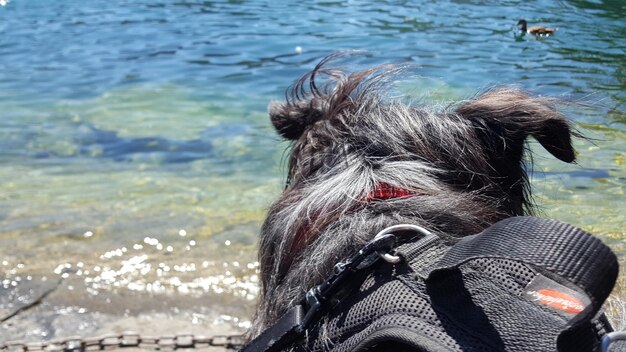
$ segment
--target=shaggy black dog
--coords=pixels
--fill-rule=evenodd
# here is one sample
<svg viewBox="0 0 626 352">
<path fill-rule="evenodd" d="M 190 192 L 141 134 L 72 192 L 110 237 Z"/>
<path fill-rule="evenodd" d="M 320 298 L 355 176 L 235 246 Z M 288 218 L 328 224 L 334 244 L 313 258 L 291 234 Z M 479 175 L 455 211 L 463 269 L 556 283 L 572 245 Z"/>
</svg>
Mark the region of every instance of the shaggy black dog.
<svg viewBox="0 0 626 352">
<path fill-rule="evenodd" d="M 571 144 L 571 129 L 565 117 L 555 109 L 554 100 L 533 96 L 516 88 L 500 87 L 487 90 L 474 98 L 440 111 L 387 98 L 383 94 L 389 87 L 388 82 L 398 71 L 396 67 L 382 66 L 350 74 L 327 67 L 331 57 L 324 60 L 295 84 L 285 102 L 271 102 L 269 112 L 272 123 L 281 136 L 292 141 L 286 189 L 271 208 L 262 229 L 259 252 L 262 288 L 257 313 L 250 336 L 256 336 L 301 300 L 308 289 L 318 284 L 331 273 L 334 264 L 355 252 L 384 227 L 401 223 L 417 224 L 447 238 L 464 236 L 477 233 L 503 218 L 531 213 L 532 209 L 525 157 L 527 137 L 533 136 L 546 150 L 562 161 L 574 162 L 575 154 Z"/>
</svg>

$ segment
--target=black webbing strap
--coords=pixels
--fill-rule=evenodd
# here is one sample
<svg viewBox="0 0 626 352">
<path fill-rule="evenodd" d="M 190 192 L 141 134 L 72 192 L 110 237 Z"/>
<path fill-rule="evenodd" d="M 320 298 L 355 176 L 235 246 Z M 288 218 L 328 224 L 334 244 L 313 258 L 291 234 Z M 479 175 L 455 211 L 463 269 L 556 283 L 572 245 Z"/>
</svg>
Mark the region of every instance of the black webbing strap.
<svg viewBox="0 0 626 352">
<path fill-rule="evenodd" d="M 241 352 L 268 352 L 277 351 L 292 343 L 302 336 L 307 328 L 317 319 L 320 311 L 331 298 L 348 288 L 359 287 L 356 283 L 362 281 L 371 270 L 372 266 L 387 255 L 396 245 L 396 237 L 393 233 L 405 231 L 407 226 L 411 228 L 418 227 L 414 225 L 398 225 L 384 229 L 368 242 L 356 253 L 344 261 L 336 264 L 334 272 L 321 284 L 310 289 L 301 303 L 287 311 L 279 320 L 264 331 L 244 348 Z M 434 236 L 428 232 L 427 238 Z"/>
<path fill-rule="evenodd" d="M 591 303 L 566 326 L 558 341 L 559 350 L 568 351 L 589 351 L 589 339 L 595 336 L 587 336 L 592 320 L 612 290 L 618 273 L 618 265 L 616 257 L 612 251 L 598 239 L 583 230 L 555 220 L 531 217 L 514 217 L 500 221 L 479 234 L 463 238 L 449 250 L 428 277 L 427 284 L 431 287 L 442 287 L 442 281 L 461 280 L 459 265 L 474 259 L 485 258 L 495 258 L 508 259 L 528 264 L 546 276 L 563 283 L 563 280 L 580 288 L 589 296 Z"/>
<path fill-rule="evenodd" d="M 292 342 L 296 337 L 300 335 L 300 330 L 304 316 L 302 305 L 297 305 L 289 310 L 269 329 L 248 344 L 241 352 L 252 352 L 265 351 L 269 352 L 278 351 L 284 347 L 284 344 Z"/>
</svg>

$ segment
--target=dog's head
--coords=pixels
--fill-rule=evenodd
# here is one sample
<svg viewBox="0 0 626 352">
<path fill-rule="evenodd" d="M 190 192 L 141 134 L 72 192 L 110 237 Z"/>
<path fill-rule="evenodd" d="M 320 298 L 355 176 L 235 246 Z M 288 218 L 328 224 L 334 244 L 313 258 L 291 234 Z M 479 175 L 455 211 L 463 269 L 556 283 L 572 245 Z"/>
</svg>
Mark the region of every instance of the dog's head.
<svg viewBox="0 0 626 352">
<path fill-rule="evenodd" d="M 384 225 L 400 222 L 414 222 L 439 233 L 456 236 L 472 234 L 505 217 L 529 213 L 532 208 L 524 154 L 528 137 L 532 136 L 552 155 L 566 162 L 574 162 L 575 155 L 571 142 L 571 129 L 565 117 L 554 108 L 554 100 L 533 96 L 519 89 L 507 87 L 492 88 L 473 98 L 439 111 L 385 97 L 386 84 L 397 70 L 393 67 L 380 67 L 349 74 L 327 67 L 325 59 L 311 72 L 296 83 L 286 101 L 271 102 L 269 112 L 273 125 L 281 136 L 292 142 L 286 190 L 270 210 L 262 231 L 260 250 L 262 289 L 259 326 L 278 317 L 288 306 L 321 277 L 357 243 L 365 241 Z M 382 200 L 372 197 L 382 186 L 400 191 L 401 198 Z"/>
<path fill-rule="evenodd" d="M 532 136 L 555 157 L 567 163 L 576 160 L 570 137 L 570 127 L 566 118 L 554 108 L 554 99 L 534 97 L 519 89 L 507 87 L 492 88 L 474 98 L 460 103 L 451 109 L 441 112 L 391 101 L 383 102 L 377 92 L 389 72 L 383 67 L 350 74 L 318 67 L 298 82 L 287 101 L 270 103 L 269 112 L 273 125 L 281 136 L 294 142 L 289 159 L 288 190 L 342 168 L 342 164 L 360 162 L 364 168 L 380 169 L 385 163 L 399 161 L 413 161 L 437 171 L 439 180 L 460 191 L 477 191 L 498 201 L 500 210 L 509 215 L 520 215 L 531 207 L 527 192 L 526 167 L 523 159 L 527 137 Z M 333 80 L 318 88 L 319 76 L 329 76 Z"/>
</svg>

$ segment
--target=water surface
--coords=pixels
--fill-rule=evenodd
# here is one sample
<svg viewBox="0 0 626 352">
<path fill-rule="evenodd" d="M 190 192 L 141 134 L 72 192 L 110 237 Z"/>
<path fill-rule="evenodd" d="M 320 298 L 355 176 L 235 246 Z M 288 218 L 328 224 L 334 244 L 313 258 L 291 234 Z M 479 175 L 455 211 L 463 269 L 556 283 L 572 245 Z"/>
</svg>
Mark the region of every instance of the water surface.
<svg viewBox="0 0 626 352">
<path fill-rule="evenodd" d="M 175 331 L 220 332 L 247 328 L 257 290 L 255 243 L 264 213 L 283 183 L 281 161 L 286 145 L 274 135 L 265 112 L 269 100 L 280 99 L 288 85 L 326 55 L 339 50 L 368 50 L 346 62 L 358 67 L 388 63 L 413 65 L 398 89 L 410 95 L 441 104 L 466 97 L 493 84 L 515 84 L 539 94 L 588 103 L 589 107 L 565 107 L 564 111 L 591 141 L 576 141 L 580 161 L 574 165 L 561 164 L 535 145 L 534 195 L 542 214 L 578 225 L 601 236 L 624 258 L 626 249 L 624 185 L 626 178 L 626 5 L 619 1 L 446 1 L 434 3 L 402 1 L 297 2 L 293 1 L 75 1 L 11 0 L 0 12 L 0 313 L 6 315 L 50 287 L 55 288 L 43 303 L 2 323 L 0 340 L 19 338 L 37 340 L 131 329 L 156 334 Z M 515 36 L 514 25 L 522 16 L 532 23 L 558 27 L 557 35 L 545 38 Z"/>
</svg>

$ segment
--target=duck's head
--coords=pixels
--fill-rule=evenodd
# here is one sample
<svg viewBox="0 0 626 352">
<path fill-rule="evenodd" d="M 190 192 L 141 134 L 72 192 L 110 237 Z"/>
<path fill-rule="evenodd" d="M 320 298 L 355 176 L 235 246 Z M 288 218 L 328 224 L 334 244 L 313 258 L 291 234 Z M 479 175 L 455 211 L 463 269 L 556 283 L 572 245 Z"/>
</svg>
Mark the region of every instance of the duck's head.
<svg viewBox="0 0 626 352">
<path fill-rule="evenodd" d="M 526 32 L 527 28 L 527 21 L 524 19 L 520 19 L 517 24 L 519 26 L 521 26 L 521 30 L 522 32 Z"/>
</svg>

